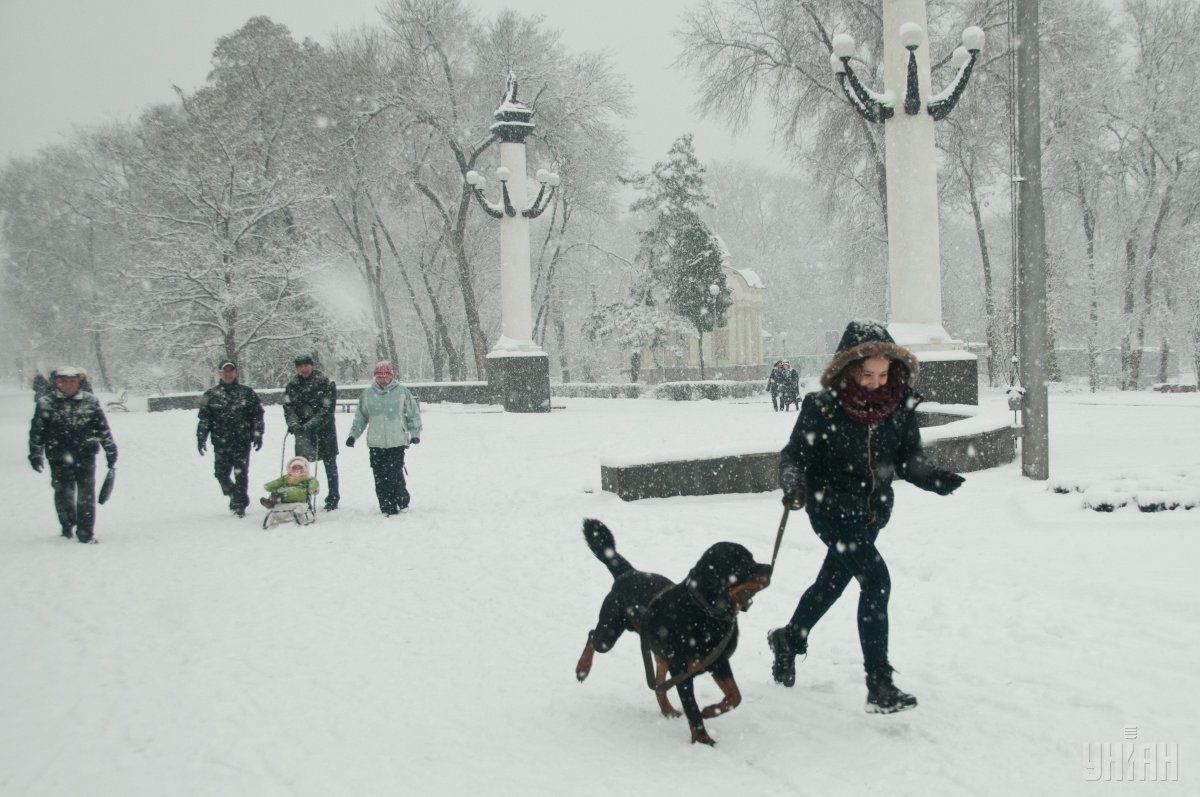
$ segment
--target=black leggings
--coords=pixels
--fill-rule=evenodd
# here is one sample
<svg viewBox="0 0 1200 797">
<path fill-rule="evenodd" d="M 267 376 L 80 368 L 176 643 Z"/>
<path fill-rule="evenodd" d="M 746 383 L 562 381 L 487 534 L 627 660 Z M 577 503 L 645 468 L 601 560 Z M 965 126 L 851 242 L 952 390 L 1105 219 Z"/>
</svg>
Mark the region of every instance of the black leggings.
<svg viewBox="0 0 1200 797">
<path fill-rule="evenodd" d="M 410 497 L 406 484 L 404 469 L 405 446 L 389 448 L 373 447 L 368 448 L 370 464 L 373 472 L 377 497 L 381 511 L 393 514 L 409 505 Z"/>
<path fill-rule="evenodd" d="M 833 521 L 809 515 L 813 529 L 829 549 L 816 579 L 800 599 L 789 625 L 795 641 L 806 648 L 807 638 L 811 629 L 839 598 L 852 578 L 859 581 L 858 627 L 865 668 L 868 672 L 887 664 L 888 632 L 888 604 L 891 586 L 890 576 L 886 563 L 874 544 L 880 530 L 855 521 Z"/>
</svg>

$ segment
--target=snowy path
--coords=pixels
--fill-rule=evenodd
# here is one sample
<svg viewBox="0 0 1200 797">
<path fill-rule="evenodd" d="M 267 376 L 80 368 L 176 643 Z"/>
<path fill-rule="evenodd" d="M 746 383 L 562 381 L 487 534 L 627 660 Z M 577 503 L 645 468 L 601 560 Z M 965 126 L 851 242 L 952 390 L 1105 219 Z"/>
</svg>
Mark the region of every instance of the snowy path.
<svg viewBox="0 0 1200 797">
<path fill-rule="evenodd" d="M 771 684 L 764 633 L 785 620 L 823 553 L 801 518 L 792 519 L 774 582 L 742 620 L 742 642 L 733 663 L 746 701 L 736 712 L 708 723 L 718 747 L 688 746 L 684 723 L 662 719 L 643 684 L 636 640 L 623 640 L 579 686 L 572 670 L 610 579 L 580 540 L 581 517 L 604 518 L 633 564 L 679 578 L 716 539 L 736 539 L 767 559 L 779 515 L 778 494 L 623 502 L 599 491 L 599 457 L 608 453 L 748 442 L 781 447 L 794 419 L 759 403 L 570 400 L 549 416 L 519 416 L 460 406 L 427 406 L 424 440 L 409 456 L 414 510 L 391 520 L 377 515 L 364 449 L 342 452 L 344 508 L 306 529 L 258 530 L 257 519 L 229 517 L 205 459 L 193 454 L 193 413 L 121 414 L 111 418 L 122 455 L 118 492 L 98 516 L 98 547 L 58 539 L 46 477 L 29 471 L 23 456 L 31 403 L 27 395 L 0 394 L 0 476 L 7 498 L 0 528 L 0 794 L 656 794 L 660 793 L 817 794 L 1086 794 L 1105 787 L 1086 781 L 1088 744 L 1121 742 L 1125 727 L 1137 726 L 1142 742 L 1179 745 L 1179 783 L 1155 783 L 1156 794 L 1200 792 L 1192 763 L 1200 753 L 1200 697 L 1193 685 L 1200 646 L 1200 521 L 1197 511 L 1145 514 L 1127 508 L 1107 515 L 1081 510 L 1079 497 L 1055 495 L 1006 468 L 974 475 L 948 500 L 899 486 L 896 517 L 880 539 L 893 575 L 892 652 L 900 686 L 920 697 L 918 710 L 893 717 L 866 716 L 852 588 L 816 630 L 792 691 Z M 1200 397 L 1138 394 L 1136 408 L 1124 396 L 1080 394 L 1052 399 L 1052 475 L 1087 478 L 1170 468 L 1200 480 Z M 252 486 L 276 475 L 282 426 L 279 408 L 268 408 L 268 443 L 252 464 Z M 718 693 L 705 679 L 701 698 Z"/>
</svg>

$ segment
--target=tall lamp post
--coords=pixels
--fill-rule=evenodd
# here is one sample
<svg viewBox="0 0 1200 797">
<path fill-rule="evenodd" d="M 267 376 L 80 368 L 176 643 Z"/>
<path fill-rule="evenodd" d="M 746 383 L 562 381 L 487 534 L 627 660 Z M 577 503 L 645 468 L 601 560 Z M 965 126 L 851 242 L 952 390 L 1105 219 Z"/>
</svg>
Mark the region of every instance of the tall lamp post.
<svg viewBox="0 0 1200 797">
<path fill-rule="evenodd" d="M 510 71 L 504 99 L 494 114 L 495 122 L 489 129 L 499 139 L 500 164 L 495 173 L 501 185 L 501 202 L 493 203 L 484 196 L 487 180 L 475 170 L 468 171 L 464 176 L 479 204 L 489 216 L 500 221 L 500 278 L 502 335 L 487 356 L 489 381 L 499 392 L 507 412 L 548 412 L 550 408 L 549 357 L 533 340 L 532 301 L 530 265 L 529 220 L 537 218 L 549 207 L 560 181 L 558 174 L 540 168 L 535 175 L 540 187 L 532 203 L 527 205 L 526 138 L 534 131 L 533 110 L 517 99 L 518 83 Z"/>
<path fill-rule="evenodd" d="M 877 93 L 864 86 L 851 65 L 857 50 L 852 36 L 838 33 L 832 40 L 831 66 L 847 99 L 863 119 L 884 125 L 888 236 L 889 300 L 888 329 L 897 342 L 911 349 L 923 363 L 922 389 L 931 400 L 955 403 L 978 403 L 977 363 L 959 341 L 951 339 L 943 327 L 941 292 L 937 183 L 933 123 L 950 115 L 965 89 L 985 39 L 982 29 L 973 26 L 965 29 L 951 62 L 958 72 L 950 85 L 936 94 L 932 92 L 928 48 L 921 48 L 927 27 L 925 0 L 884 0 L 883 9 L 885 91 Z"/>
<path fill-rule="evenodd" d="M 1017 0 L 1013 22 L 1015 71 L 1014 80 L 1015 139 L 1017 173 L 1013 179 L 1017 196 L 1018 330 L 1019 373 L 1024 386 L 1022 393 L 1022 474 L 1032 479 L 1049 479 L 1049 446 L 1047 368 L 1046 250 L 1041 172 L 1040 77 L 1038 41 L 1039 29 L 1039 0 Z"/>
</svg>

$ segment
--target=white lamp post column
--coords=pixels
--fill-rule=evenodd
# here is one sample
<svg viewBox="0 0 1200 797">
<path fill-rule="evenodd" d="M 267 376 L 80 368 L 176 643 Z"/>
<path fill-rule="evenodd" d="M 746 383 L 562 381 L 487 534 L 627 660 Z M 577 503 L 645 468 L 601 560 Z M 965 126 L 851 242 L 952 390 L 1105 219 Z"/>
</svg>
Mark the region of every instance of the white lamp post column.
<svg viewBox="0 0 1200 797">
<path fill-rule="evenodd" d="M 500 250 L 502 326 L 502 337 L 496 343 L 492 350 L 537 352 L 542 350 L 533 340 L 529 222 L 522 213 L 511 216 L 505 215 L 500 221 Z M 501 169 L 507 174 L 505 182 L 512 206 L 524 208 L 526 200 L 526 144 L 522 142 L 503 142 L 499 145 Z"/>
<path fill-rule="evenodd" d="M 889 331 L 903 344 L 949 342 L 942 318 L 937 182 L 933 120 L 927 113 L 908 114 L 897 114 L 884 126 L 888 229 L 888 256 L 890 287 Z M 928 47 L 920 47 L 927 26 L 924 0 L 886 0 L 883 4 L 884 54 L 884 80 L 886 86 L 904 87 L 907 81 L 909 51 L 905 45 L 915 45 L 917 79 L 921 96 L 929 96 L 931 79 Z"/>
<path fill-rule="evenodd" d="M 952 84 L 938 94 L 932 94 L 926 27 L 925 0 L 884 0 L 883 12 L 885 92 L 876 93 L 862 85 L 850 63 L 857 57 L 854 39 L 842 33 L 832 39 L 831 64 L 843 91 L 857 112 L 870 121 L 884 124 L 888 235 L 889 305 L 888 329 L 896 342 L 913 350 L 923 362 L 925 390 L 938 400 L 969 404 L 977 402 L 976 364 L 972 356 L 963 351 L 962 343 L 951 339 L 943 326 L 941 294 L 937 180 L 933 123 L 949 115 L 966 86 L 984 40 L 983 30 L 969 26 L 962 34 L 963 45 L 954 51 L 951 62 L 958 72 Z"/>
<path fill-rule="evenodd" d="M 492 217 L 500 220 L 500 250 L 501 336 L 487 356 L 489 382 L 495 386 L 507 410 L 517 412 L 548 412 L 550 408 L 548 356 L 533 340 L 529 220 L 539 217 L 548 207 L 559 183 L 559 176 L 542 169 L 535 174 L 540 188 L 533 202 L 527 206 L 526 139 L 534 130 L 533 111 L 517 99 L 517 81 L 510 72 L 504 100 L 495 112 L 491 131 L 500 141 L 500 164 L 495 174 L 501 184 L 502 204 L 493 204 L 483 195 L 487 180 L 473 169 L 464 175 L 481 207 Z"/>
</svg>

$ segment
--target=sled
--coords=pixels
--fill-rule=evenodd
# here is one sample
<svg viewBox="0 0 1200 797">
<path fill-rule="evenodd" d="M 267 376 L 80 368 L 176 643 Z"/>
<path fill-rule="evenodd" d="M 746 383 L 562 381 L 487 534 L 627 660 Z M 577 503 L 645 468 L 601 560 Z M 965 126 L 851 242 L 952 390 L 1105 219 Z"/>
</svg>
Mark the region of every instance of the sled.
<svg viewBox="0 0 1200 797">
<path fill-rule="evenodd" d="M 276 525 L 293 522 L 299 526 L 305 526 L 316 522 L 317 515 L 316 500 L 315 494 L 310 494 L 305 503 L 280 503 L 268 509 L 263 521 L 262 528 L 266 530 Z"/>
</svg>

